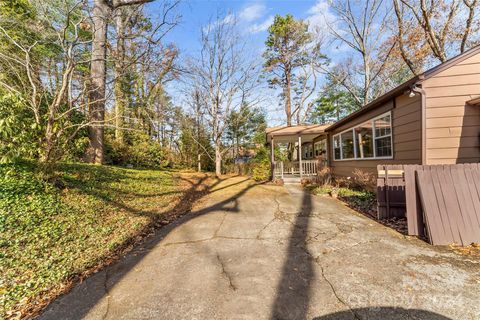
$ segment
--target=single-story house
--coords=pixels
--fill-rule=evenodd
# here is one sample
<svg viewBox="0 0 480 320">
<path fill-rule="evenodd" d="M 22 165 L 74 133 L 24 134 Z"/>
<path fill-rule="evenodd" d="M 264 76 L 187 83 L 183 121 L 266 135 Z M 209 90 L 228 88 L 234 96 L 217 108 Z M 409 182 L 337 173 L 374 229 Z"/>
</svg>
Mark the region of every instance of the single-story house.
<svg viewBox="0 0 480 320">
<path fill-rule="evenodd" d="M 356 111 L 335 123 L 326 125 L 305 125 L 268 128 L 266 132 L 267 143 L 271 145 L 271 155 L 274 178 L 284 178 L 288 176 L 301 176 L 315 175 L 319 158 L 330 167 L 333 175 L 346 177 L 351 176 L 356 168 L 366 172 L 376 174 L 378 164 L 448 164 L 480 162 L 480 45 L 407 81 Z M 276 161 L 273 150 L 277 143 L 289 143 L 294 145 L 297 150 L 296 156 L 291 161 Z"/>
</svg>

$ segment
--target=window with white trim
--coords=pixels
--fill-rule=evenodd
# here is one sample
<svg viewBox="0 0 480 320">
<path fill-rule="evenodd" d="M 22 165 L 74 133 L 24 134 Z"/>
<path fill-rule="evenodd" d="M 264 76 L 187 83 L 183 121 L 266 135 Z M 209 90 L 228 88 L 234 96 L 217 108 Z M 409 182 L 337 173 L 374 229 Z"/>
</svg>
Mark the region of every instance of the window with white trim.
<svg viewBox="0 0 480 320">
<path fill-rule="evenodd" d="M 374 145 L 373 136 L 373 131 L 372 122 L 370 121 L 365 123 L 364 123 L 354 129 L 355 134 L 356 158 L 362 158 L 360 159 L 370 158 L 374 158 L 374 152 L 373 143 Z"/>
<path fill-rule="evenodd" d="M 342 159 L 352 159 L 355 157 L 354 152 L 354 140 L 353 129 L 343 133 L 340 135 L 341 139 Z"/>
<path fill-rule="evenodd" d="M 334 159 L 336 160 L 340 160 L 341 158 L 341 150 L 340 135 L 337 135 L 333 137 L 333 141 L 334 155 Z"/>
<path fill-rule="evenodd" d="M 315 142 L 314 148 L 315 152 L 315 156 L 320 156 L 326 153 L 326 141 L 328 140 L 321 140 L 317 142 Z"/>
<path fill-rule="evenodd" d="M 392 136 L 391 113 L 389 112 L 365 122 L 355 127 L 346 130 L 334 136 L 333 137 L 333 142 L 334 160 L 357 160 L 383 158 L 391 158 L 393 155 Z"/>
<path fill-rule="evenodd" d="M 302 147 L 304 159 L 309 159 L 313 157 L 313 145 L 311 144 L 306 144 L 303 146 Z"/>
<path fill-rule="evenodd" d="M 376 157 L 388 157 L 392 156 L 392 137 L 391 122 L 391 118 L 390 114 L 389 114 L 381 118 L 374 120 L 375 134 L 375 147 Z"/>
</svg>

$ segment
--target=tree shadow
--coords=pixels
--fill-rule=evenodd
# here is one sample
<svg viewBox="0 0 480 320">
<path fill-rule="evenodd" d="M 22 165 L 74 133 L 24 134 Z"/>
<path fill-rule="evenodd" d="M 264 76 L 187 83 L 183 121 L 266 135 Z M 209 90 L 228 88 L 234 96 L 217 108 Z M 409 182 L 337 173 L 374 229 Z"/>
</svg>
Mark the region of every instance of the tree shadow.
<svg viewBox="0 0 480 320">
<path fill-rule="evenodd" d="M 312 284 L 316 276 L 314 267 L 315 261 L 307 246 L 308 238 L 308 228 L 311 222 L 311 218 L 313 214 L 313 195 L 308 192 L 304 191 L 302 197 L 302 207 L 301 212 L 298 212 L 295 219 L 292 233 L 290 237 L 287 252 L 287 257 L 284 263 L 280 280 L 277 286 L 275 301 L 272 308 L 271 315 L 271 320 L 295 319 L 302 320 L 308 318 L 308 312 L 312 291 Z M 396 320 L 411 319 L 434 320 L 451 320 L 451 319 L 436 313 L 425 310 L 415 309 L 406 309 L 398 307 L 382 306 L 384 307 L 370 307 L 351 309 L 313 318 L 315 320 Z M 291 197 L 300 196 L 291 193 Z"/>
<path fill-rule="evenodd" d="M 116 170 L 114 173 L 106 168 L 94 166 L 86 168 L 86 167 L 73 164 L 64 164 L 63 166 L 70 173 L 74 172 L 76 174 L 69 174 L 62 177 L 64 186 L 67 186 L 77 190 L 81 193 L 92 196 L 109 204 L 118 209 L 127 211 L 136 215 L 150 217 L 152 225 L 156 225 L 160 219 L 164 223 L 172 218 L 177 218 L 179 213 L 184 212 L 189 212 L 191 209 L 190 203 L 202 197 L 212 190 L 217 191 L 240 184 L 248 180 L 248 177 L 232 184 L 228 184 L 220 188 L 216 188 L 218 184 L 232 177 L 220 178 L 215 178 L 217 181 L 206 189 L 201 189 L 204 185 L 209 176 L 205 174 L 195 183 L 177 174 L 174 178 L 181 180 L 185 183 L 190 185 L 187 190 L 174 190 L 148 194 L 111 187 L 109 184 L 113 182 L 118 182 L 124 179 L 128 179 L 133 180 L 137 179 L 158 181 L 158 177 L 144 177 L 138 178 L 129 176 L 127 171 Z M 166 213 L 159 214 L 159 212 L 154 210 L 140 210 L 128 205 L 122 200 L 129 197 L 152 198 L 178 194 L 182 195 L 178 205 Z M 91 179 L 95 181 L 95 185 L 92 185 Z"/>
<path fill-rule="evenodd" d="M 416 309 L 407 309 L 396 307 L 390 307 L 384 306 L 382 307 L 364 308 L 360 308 L 337 312 L 322 316 L 316 317 L 313 320 L 354 320 L 358 319 L 381 320 L 392 320 L 411 319 L 434 320 L 451 320 L 451 319 L 436 313 L 424 310 Z"/>
<path fill-rule="evenodd" d="M 199 216 L 218 211 L 227 211 L 229 214 L 239 212 L 237 199 L 242 196 L 250 189 L 258 184 L 249 183 L 229 198 L 196 211 L 192 212 L 194 203 L 210 193 L 224 190 L 247 182 L 248 178 L 228 184 L 228 178 L 218 179 L 205 190 L 204 183 L 209 177 L 205 175 L 195 182 L 179 177 L 191 185 L 183 192 L 183 196 L 177 203 L 174 208 L 161 215 L 153 212 L 134 209 L 120 202 L 104 197 L 102 193 L 86 188 L 82 191 L 99 197 L 117 207 L 139 215 L 147 216 L 153 218 L 169 219 L 173 222 L 156 230 L 154 236 L 145 240 L 140 250 L 134 250 L 121 259 L 125 262 L 118 266 L 116 262 L 107 265 L 100 271 L 75 286 L 70 293 L 59 297 L 48 306 L 39 317 L 39 319 L 82 319 L 108 294 L 109 290 L 125 276 L 160 242 L 177 227 Z M 130 245 L 132 240 L 130 239 L 118 247 L 126 247 Z M 220 183 L 227 181 L 225 186 L 217 187 Z M 109 269 L 115 268 L 114 272 L 109 276 Z M 77 294 L 82 295 L 80 300 Z"/>
<path fill-rule="evenodd" d="M 471 105 L 465 102 L 464 107 L 464 113 L 461 120 L 460 130 L 459 144 L 457 150 L 455 161 L 456 164 L 465 163 L 475 163 L 480 161 L 480 150 L 478 146 L 480 145 L 480 134 L 478 129 L 478 125 L 480 120 L 479 105 Z"/>
<path fill-rule="evenodd" d="M 301 211 L 297 213 L 295 219 L 287 250 L 287 257 L 284 263 L 280 280 L 277 286 L 277 292 L 272 310 L 272 319 L 306 319 L 311 292 L 311 284 L 315 276 L 313 263 L 314 262 L 306 245 L 307 237 L 307 233 L 312 212 L 312 195 L 308 192 L 303 192 L 302 199 L 302 206 Z M 292 198 L 298 196 L 292 194 Z"/>
</svg>

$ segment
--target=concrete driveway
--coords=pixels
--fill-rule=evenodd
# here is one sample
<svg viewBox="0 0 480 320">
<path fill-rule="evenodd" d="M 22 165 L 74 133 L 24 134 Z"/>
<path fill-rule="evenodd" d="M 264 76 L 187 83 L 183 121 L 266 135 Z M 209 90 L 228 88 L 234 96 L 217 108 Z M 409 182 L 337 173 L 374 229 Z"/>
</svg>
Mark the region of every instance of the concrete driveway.
<svg viewBox="0 0 480 320">
<path fill-rule="evenodd" d="M 445 248 L 435 248 L 419 240 L 405 237 L 349 209 L 336 200 L 310 195 L 295 187 L 281 187 L 270 185 L 257 185 L 241 176 L 223 180 L 195 211 L 161 230 L 148 242 L 140 246 L 118 263 L 96 274 L 53 303 L 42 315 L 41 319 L 316 319 L 439 319 L 480 319 L 480 259 L 459 255 Z"/>
</svg>

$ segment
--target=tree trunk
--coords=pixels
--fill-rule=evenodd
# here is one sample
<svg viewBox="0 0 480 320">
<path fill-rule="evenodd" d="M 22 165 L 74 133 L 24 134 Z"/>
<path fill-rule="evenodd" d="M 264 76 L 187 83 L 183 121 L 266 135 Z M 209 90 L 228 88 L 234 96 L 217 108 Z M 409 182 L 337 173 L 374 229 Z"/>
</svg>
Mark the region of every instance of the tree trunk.
<svg viewBox="0 0 480 320">
<path fill-rule="evenodd" d="M 287 121 L 287 126 L 291 127 L 292 123 L 291 104 L 291 73 L 289 69 L 290 68 L 286 68 L 285 73 L 285 86 L 284 91 L 285 105 L 285 109 Z"/>
<path fill-rule="evenodd" d="M 220 148 L 220 141 L 217 141 L 215 145 L 215 173 L 217 177 L 220 177 L 221 175 L 221 164 L 222 156 Z"/>
<path fill-rule="evenodd" d="M 125 16 L 123 8 L 119 8 L 115 18 L 117 35 L 117 44 L 115 62 L 115 133 L 115 137 L 118 142 L 123 142 L 124 135 L 123 131 L 124 123 L 124 116 L 126 104 L 125 91 L 125 81 L 124 77 L 125 55 Z"/>
<path fill-rule="evenodd" d="M 91 69 L 91 87 L 89 93 L 89 118 L 92 123 L 89 127 L 89 136 L 90 142 L 87 154 L 87 160 L 92 163 L 98 164 L 102 164 L 104 156 L 104 131 L 105 109 L 105 94 L 106 72 L 106 50 L 107 28 L 107 17 L 109 12 L 109 8 L 107 4 L 104 0 L 94 0 L 93 15 L 92 19 L 94 32 L 94 38 L 92 44 Z"/>
<path fill-rule="evenodd" d="M 472 2 L 468 2 L 464 0 L 464 4 L 468 7 L 469 11 L 468 17 L 466 21 L 466 25 L 464 31 L 460 47 L 460 52 L 462 53 L 465 51 L 468 38 L 471 31 L 471 27 L 475 14 L 475 9 L 477 5 L 478 0 L 473 0 Z"/>
<path fill-rule="evenodd" d="M 363 54 L 364 68 L 364 83 L 363 102 L 363 106 L 367 105 L 369 102 L 370 81 L 370 67 L 369 63 L 370 63 L 367 55 L 365 51 Z"/>
<path fill-rule="evenodd" d="M 404 20 L 400 6 L 398 2 L 400 0 L 394 0 L 393 2 L 395 14 L 396 14 L 397 22 L 398 35 L 397 36 L 398 45 L 402 58 L 412 73 L 413 73 L 416 77 L 419 73 L 413 62 L 409 57 L 406 50 L 405 51 L 404 36 Z"/>
</svg>

